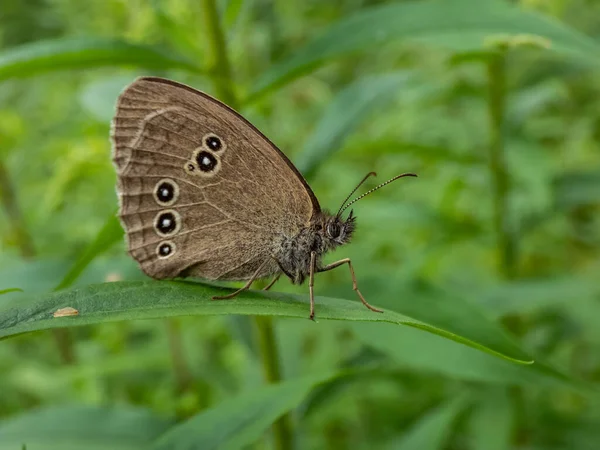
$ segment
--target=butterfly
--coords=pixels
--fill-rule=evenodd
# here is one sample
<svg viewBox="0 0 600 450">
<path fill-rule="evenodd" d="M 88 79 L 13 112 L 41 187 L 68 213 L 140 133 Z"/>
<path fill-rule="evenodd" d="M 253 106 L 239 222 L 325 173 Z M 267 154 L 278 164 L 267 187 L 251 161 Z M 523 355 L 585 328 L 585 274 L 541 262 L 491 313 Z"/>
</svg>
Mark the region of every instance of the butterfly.
<svg viewBox="0 0 600 450">
<path fill-rule="evenodd" d="M 344 218 L 345 210 L 358 200 L 398 178 L 417 175 L 410 173 L 400 174 L 348 203 L 351 196 L 372 173 L 365 176 L 334 214 L 322 209 L 313 191 L 291 161 L 262 133 L 233 109 L 204 93 L 171 80 L 154 77 L 141 77 L 126 87 L 119 97 L 111 129 L 114 165 L 116 169 L 120 220 L 126 232 L 128 251 L 147 275 L 156 279 L 194 276 L 210 280 L 247 281 L 244 286 L 228 295 L 212 297 L 217 300 L 232 298 L 250 287 L 255 280 L 273 277 L 268 289 L 284 274 L 296 285 L 308 280 L 310 299 L 310 320 L 315 318 L 314 275 L 347 264 L 353 283 L 353 288 L 364 305 L 372 311 L 383 312 L 368 303 L 359 290 L 351 260 L 347 258 L 328 264 L 321 263 L 323 255 L 349 242 L 355 229 L 356 219 L 352 211 Z"/>
</svg>

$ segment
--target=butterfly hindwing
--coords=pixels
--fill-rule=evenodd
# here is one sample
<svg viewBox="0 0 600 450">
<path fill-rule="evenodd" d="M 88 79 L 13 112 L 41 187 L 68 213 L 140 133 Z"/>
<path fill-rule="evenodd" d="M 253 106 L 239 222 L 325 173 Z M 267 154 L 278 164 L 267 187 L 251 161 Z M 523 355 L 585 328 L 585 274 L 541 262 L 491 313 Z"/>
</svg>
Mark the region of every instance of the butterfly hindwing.
<svg viewBox="0 0 600 450">
<path fill-rule="evenodd" d="M 318 201 L 302 177 L 285 156 L 260 132 L 233 110 L 209 96 L 184 85 L 158 78 L 140 78 L 126 88 L 119 98 L 112 131 L 113 160 L 117 170 L 121 220 L 126 230 L 129 251 L 147 275 L 157 278 L 193 275 L 209 279 L 238 280 L 249 279 L 264 261 L 269 259 L 260 276 L 278 272 L 277 263 L 270 258 L 283 235 L 292 236 L 308 223 L 313 215 L 320 210 Z"/>
</svg>

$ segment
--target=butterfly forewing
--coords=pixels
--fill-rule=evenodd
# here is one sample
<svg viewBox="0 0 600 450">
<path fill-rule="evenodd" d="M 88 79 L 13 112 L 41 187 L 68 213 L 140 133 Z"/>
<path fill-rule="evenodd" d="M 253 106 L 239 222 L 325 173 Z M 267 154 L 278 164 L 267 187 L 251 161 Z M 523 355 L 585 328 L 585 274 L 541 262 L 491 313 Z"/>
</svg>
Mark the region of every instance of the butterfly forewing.
<svg viewBox="0 0 600 450">
<path fill-rule="evenodd" d="M 289 161 L 268 139 L 237 113 L 211 97 L 184 85 L 158 78 L 140 78 L 126 88 L 119 98 L 112 131 L 113 160 L 117 170 L 121 220 L 127 232 L 129 251 L 148 275 L 157 278 L 194 275 L 210 279 L 239 280 L 249 279 L 261 264 L 266 260 L 260 277 L 278 272 L 277 262 L 271 258 L 282 236 L 294 236 L 319 210 L 319 204 L 306 182 Z"/>
</svg>

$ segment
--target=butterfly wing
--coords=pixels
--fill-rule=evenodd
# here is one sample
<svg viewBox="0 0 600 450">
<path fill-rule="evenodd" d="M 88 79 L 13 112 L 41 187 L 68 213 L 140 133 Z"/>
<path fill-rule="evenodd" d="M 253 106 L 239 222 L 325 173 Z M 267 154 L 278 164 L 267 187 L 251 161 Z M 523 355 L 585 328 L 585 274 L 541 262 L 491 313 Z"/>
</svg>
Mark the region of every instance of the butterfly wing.
<svg viewBox="0 0 600 450">
<path fill-rule="evenodd" d="M 283 153 L 243 117 L 219 101 L 190 87 L 162 78 L 140 78 L 127 87 L 119 97 L 116 114 L 112 125 L 113 161 L 117 170 L 117 188 L 120 201 L 120 217 L 127 235 L 129 253 L 136 259 L 145 273 L 153 278 L 169 278 L 179 276 L 197 276 L 208 279 L 239 280 L 249 279 L 267 259 L 259 277 L 279 272 L 278 263 L 271 258 L 284 236 L 293 236 L 308 224 L 314 213 L 320 211 L 318 201 L 304 179 Z"/>
</svg>

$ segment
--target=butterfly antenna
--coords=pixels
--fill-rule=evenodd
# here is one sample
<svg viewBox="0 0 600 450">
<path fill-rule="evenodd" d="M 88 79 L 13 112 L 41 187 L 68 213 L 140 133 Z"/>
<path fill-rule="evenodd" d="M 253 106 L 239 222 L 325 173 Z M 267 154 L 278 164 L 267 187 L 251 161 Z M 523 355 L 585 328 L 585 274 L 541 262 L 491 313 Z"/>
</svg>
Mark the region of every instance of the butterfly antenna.
<svg viewBox="0 0 600 450">
<path fill-rule="evenodd" d="M 413 173 L 404 173 L 394 177 L 387 181 L 371 189 L 353 200 L 342 207 L 338 213 L 338 216 L 344 212 L 347 208 L 359 200 L 379 189 L 387 185 L 400 178 L 405 177 L 417 177 L 417 175 Z M 364 182 L 369 175 L 360 183 Z M 350 194 L 351 196 L 356 189 Z"/>
<path fill-rule="evenodd" d="M 339 210 L 338 209 L 337 217 L 339 217 L 345 208 L 344 209 L 344 205 L 348 200 L 356 191 L 368 178 L 372 176 L 376 176 L 376 172 L 369 172 L 357 185 L 350 193 L 345 199 L 342 203 L 342 204 Z"/>
</svg>

